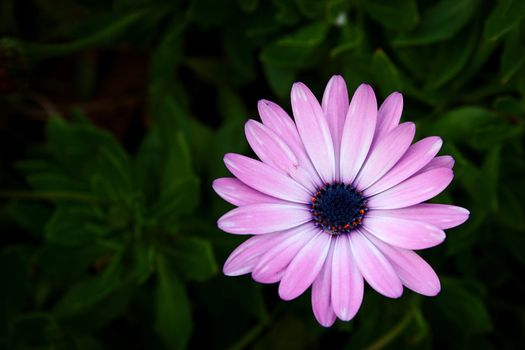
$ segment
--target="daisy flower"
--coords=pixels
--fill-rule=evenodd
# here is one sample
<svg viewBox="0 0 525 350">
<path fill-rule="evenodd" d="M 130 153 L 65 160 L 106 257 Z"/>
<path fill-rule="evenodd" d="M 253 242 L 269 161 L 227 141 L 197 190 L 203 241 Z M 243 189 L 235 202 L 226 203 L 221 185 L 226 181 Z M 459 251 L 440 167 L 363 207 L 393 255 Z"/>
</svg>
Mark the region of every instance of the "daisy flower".
<svg viewBox="0 0 525 350">
<path fill-rule="evenodd" d="M 224 274 L 234 276 L 251 273 L 253 280 L 262 283 L 279 283 L 279 296 L 284 300 L 294 299 L 311 287 L 312 308 L 317 321 L 325 327 L 331 326 L 337 318 L 348 322 L 355 316 L 362 302 L 365 281 L 380 294 L 392 298 L 401 297 L 404 286 L 422 295 L 435 296 L 440 290 L 440 282 L 434 270 L 414 250 L 425 249 L 438 245 L 446 238 L 443 230 L 462 224 L 470 215 L 466 209 L 451 205 L 423 203 L 443 191 L 452 182 L 454 159 L 449 156 L 436 156 L 442 145 L 442 140 L 435 136 L 425 138 L 412 144 L 415 134 L 415 124 L 410 122 L 400 123 L 403 105 L 402 94 L 393 92 L 378 109 L 375 94 L 369 85 L 363 84 L 356 90 L 350 102 L 345 82 L 341 76 L 333 76 L 327 85 L 320 105 L 308 87 L 299 82 L 292 86 L 291 102 L 295 123 L 283 109 L 276 104 L 265 100 L 259 101 L 258 108 L 262 123 L 250 119 L 245 126 L 246 137 L 258 160 L 237 154 L 225 154 L 224 163 L 234 177 L 216 179 L 212 187 L 222 198 L 237 207 L 218 219 L 219 229 L 232 234 L 253 235 L 230 254 L 224 266 Z"/>
</svg>

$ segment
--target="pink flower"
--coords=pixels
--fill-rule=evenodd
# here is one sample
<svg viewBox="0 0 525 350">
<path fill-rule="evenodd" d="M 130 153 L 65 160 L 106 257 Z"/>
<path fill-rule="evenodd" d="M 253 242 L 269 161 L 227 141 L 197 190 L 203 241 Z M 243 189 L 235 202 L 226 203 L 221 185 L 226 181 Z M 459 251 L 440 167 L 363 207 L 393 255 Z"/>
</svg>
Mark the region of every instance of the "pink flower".
<svg viewBox="0 0 525 350">
<path fill-rule="evenodd" d="M 423 203 L 443 191 L 452 180 L 454 160 L 449 156 L 436 156 L 442 145 L 440 137 L 428 137 L 412 144 L 416 127 L 411 121 L 399 124 L 403 105 L 402 94 L 392 93 L 378 109 L 375 94 L 369 85 L 363 84 L 357 89 L 349 103 L 346 85 L 342 77 L 334 75 L 326 87 L 321 104 L 303 83 L 295 83 L 292 88 L 291 100 L 295 124 L 282 108 L 272 102 L 261 100 L 258 105 L 262 123 L 250 119 L 245 126 L 247 140 L 260 161 L 237 154 L 226 154 L 223 161 L 235 178 L 221 178 L 214 181 L 213 188 L 224 199 L 237 207 L 218 219 L 218 226 L 228 233 L 254 235 L 233 251 L 224 265 L 224 274 L 234 276 L 251 273 L 254 280 L 263 283 L 279 283 L 279 296 L 285 300 L 295 299 L 312 285 L 312 305 L 315 316 L 322 326 L 331 326 L 337 317 L 346 322 L 355 316 L 362 302 L 365 281 L 378 292 L 390 298 L 400 298 L 404 286 L 420 294 L 432 296 L 440 292 L 440 281 L 429 264 L 413 251 L 438 246 L 445 238 L 444 229 L 459 225 L 468 219 L 469 212 L 465 208 L 449 205 Z"/>
</svg>

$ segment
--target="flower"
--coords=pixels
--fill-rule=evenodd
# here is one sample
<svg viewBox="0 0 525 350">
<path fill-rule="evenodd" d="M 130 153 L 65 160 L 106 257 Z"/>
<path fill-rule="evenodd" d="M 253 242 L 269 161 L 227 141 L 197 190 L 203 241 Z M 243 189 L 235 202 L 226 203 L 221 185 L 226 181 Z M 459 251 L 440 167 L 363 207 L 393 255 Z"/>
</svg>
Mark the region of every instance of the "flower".
<svg viewBox="0 0 525 350">
<path fill-rule="evenodd" d="M 331 326 L 337 318 L 347 321 L 355 316 L 362 302 L 365 281 L 380 294 L 392 298 L 401 297 L 404 286 L 422 295 L 433 296 L 440 292 L 440 283 L 434 269 L 414 251 L 439 245 L 445 238 L 444 230 L 461 224 L 468 219 L 469 210 L 451 205 L 423 203 L 443 191 L 453 179 L 453 157 L 436 155 L 443 144 L 439 137 L 428 137 L 412 144 L 416 126 L 410 122 L 399 123 L 403 106 L 402 94 L 393 92 L 378 109 L 375 94 L 369 85 L 363 84 L 357 89 L 349 104 L 346 84 L 341 76 L 333 76 L 326 87 L 321 105 L 310 90 L 300 82 L 292 85 L 291 102 L 295 123 L 280 106 L 265 100 L 259 101 L 258 108 L 262 121 L 249 120 L 245 126 L 247 140 L 260 161 L 238 154 L 226 154 L 223 161 L 235 178 L 219 178 L 214 181 L 213 188 L 224 199 L 237 207 L 218 219 L 219 228 L 229 233 L 254 235 L 231 253 L 224 266 L 224 274 L 234 276 L 250 273 L 254 280 L 263 283 L 279 283 L 279 295 L 284 300 L 293 300 L 312 286 L 312 308 L 318 322 L 325 327 Z"/>
</svg>

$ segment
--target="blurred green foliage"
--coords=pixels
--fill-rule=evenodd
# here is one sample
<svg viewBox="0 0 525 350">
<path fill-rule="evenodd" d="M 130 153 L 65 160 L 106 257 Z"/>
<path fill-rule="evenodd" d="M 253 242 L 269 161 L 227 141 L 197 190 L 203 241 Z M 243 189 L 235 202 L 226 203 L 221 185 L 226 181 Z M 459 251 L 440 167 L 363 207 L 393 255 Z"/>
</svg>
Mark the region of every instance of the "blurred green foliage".
<svg viewBox="0 0 525 350">
<path fill-rule="evenodd" d="M 0 225 L 2 248 L 0 255 L 0 349 L 149 349 L 218 348 L 243 349 L 407 348 L 515 349 L 524 345 L 525 314 L 523 272 L 525 261 L 525 165 L 524 146 L 525 106 L 525 2 L 518 0 L 396 0 L 295 0 L 179 1 L 157 0 L 4 0 L 0 5 L 0 106 L 1 188 Z M 437 298 L 422 298 L 407 290 L 400 300 L 389 300 L 368 289 L 362 309 L 351 323 L 338 322 L 331 330 L 319 327 L 312 316 L 308 292 L 294 302 L 279 302 L 275 286 L 258 286 L 247 277 L 229 278 L 218 273 L 227 255 L 244 238 L 228 236 L 217 229 L 214 221 L 229 207 L 211 191 L 211 180 L 227 174 L 221 160 L 225 152 L 249 152 L 243 134 L 243 122 L 256 116 L 256 100 L 262 98 L 274 99 L 289 109 L 288 94 L 293 81 L 303 80 L 319 95 L 331 74 L 343 74 L 352 91 L 361 81 L 373 84 L 381 99 L 395 89 L 405 94 L 404 118 L 417 121 L 418 136 L 441 135 L 445 142 L 443 153 L 456 157 L 455 182 L 437 201 L 455 203 L 471 210 L 471 219 L 461 227 L 450 231 L 444 245 L 423 253 L 442 277 L 443 290 Z"/>
</svg>

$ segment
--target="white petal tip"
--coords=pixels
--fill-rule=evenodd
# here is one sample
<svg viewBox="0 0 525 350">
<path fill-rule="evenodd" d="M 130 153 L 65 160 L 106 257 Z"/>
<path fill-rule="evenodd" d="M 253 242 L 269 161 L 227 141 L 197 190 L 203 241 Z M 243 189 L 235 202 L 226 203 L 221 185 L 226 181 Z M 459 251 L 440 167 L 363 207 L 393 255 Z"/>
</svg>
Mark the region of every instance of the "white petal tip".
<svg viewBox="0 0 525 350">
<path fill-rule="evenodd" d="M 351 320 L 355 317 L 356 313 L 354 312 L 350 312 L 350 310 L 344 309 L 346 310 L 341 310 L 337 313 L 337 317 L 343 321 L 347 321 L 346 322 Z"/>
<path fill-rule="evenodd" d="M 470 216 L 470 211 L 468 209 L 461 207 L 457 207 L 457 210 L 458 212 L 467 216 Z"/>
<path fill-rule="evenodd" d="M 305 91 L 307 88 L 303 83 L 299 82 L 295 82 L 292 87 L 291 96 L 292 101 L 302 100 L 306 101 L 307 100 L 307 96 Z"/>
<path fill-rule="evenodd" d="M 239 269 L 235 269 L 228 267 L 225 265 L 223 268 L 223 273 L 224 275 L 232 277 L 241 275 L 243 274 Z"/>
<path fill-rule="evenodd" d="M 282 285 L 283 285 L 282 282 L 279 286 L 278 293 L 281 299 L 287 301 L 293 300 L 293 299 L 297 298 L 300 294 L 299 295 L 293 290 L 291 290 L 287 288 L 283 288 Z"/>
<path fill-rule="evenodd" d="M 318 318 L 316 318 L 319 324 L 323 327 L 328 328 L 332 326 L 335 322 L 336 319 L 335 318 L 331 318 L 326 320 L 321 320 Z"/>
</svg>

